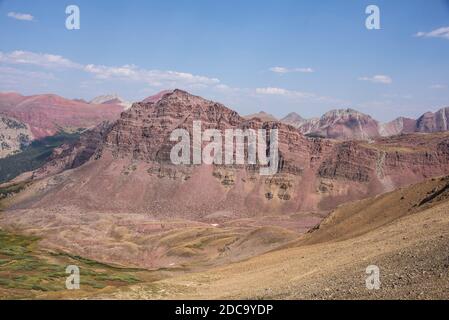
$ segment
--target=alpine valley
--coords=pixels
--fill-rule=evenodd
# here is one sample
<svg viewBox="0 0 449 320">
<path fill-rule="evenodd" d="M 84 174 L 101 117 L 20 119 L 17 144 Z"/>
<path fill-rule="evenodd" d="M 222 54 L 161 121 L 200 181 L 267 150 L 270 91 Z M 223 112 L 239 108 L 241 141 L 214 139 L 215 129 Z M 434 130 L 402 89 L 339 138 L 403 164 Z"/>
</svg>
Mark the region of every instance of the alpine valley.
<svg viewBox="0 0 449 320">
<path fill-rule="evenodd" d="M 447 257 L 449 234 L 449 145 L 448 108 L 426 113 L 417 119 L 399 118 L 388 123 L 381 123 L 366 114 L 348 108 L 329 111 L 319 118 L 305 119 L 294 112 L 279 120 L 264 111 L 244 117 L 222 104 L 177 89 L 164 91 L 131 105 L 116 95 L 104 95 L 91 101 L 71 100 L 54 95 L 23 96 L 15 93 L 0 93 L 0 173 L 3 182 L 0 189 L 0 298 L 151 298 L 243 298 L 247 299 L 274 298 L 446 298 L 449 281 Z M 278 172 L 271 176 L 259 175 L 259 165 L 174 165 L 170 159 L 170 151 L 176 142 L 169 140 L 174 129 L 184 129 L 193 135 L 193 121 L 200 121 L 207 129 L 253 129 L 278 130 L 279 157 Z M 368 264 L 382 264 L 386 275 L 381 281 L 385 290 L 367 291 L 364 281 L 358 281 Z M 64 290 L 65 268 L 68 264 L 79 265 L 86 277 L 80 290 Z"/>
</svg>

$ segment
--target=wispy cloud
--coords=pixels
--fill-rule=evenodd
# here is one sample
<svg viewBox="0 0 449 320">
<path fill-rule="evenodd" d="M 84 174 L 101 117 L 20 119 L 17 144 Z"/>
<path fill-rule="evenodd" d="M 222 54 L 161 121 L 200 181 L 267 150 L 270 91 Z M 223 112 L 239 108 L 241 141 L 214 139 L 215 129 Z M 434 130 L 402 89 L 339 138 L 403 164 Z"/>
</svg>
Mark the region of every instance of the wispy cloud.
<svg viewBox="0 0 449 320">
<path fill-rule="evenodd" d="M 219 79 L 184 72 L 172 71 L 150 70 L 139 67 L 135 65 L 110 66 L 90 64 L 84 65 L 58 55 L 25 51 L 14 51 L 9 53 L 0 52 L 0 63 L 9 64 L 19 64 L 36 66 L 53 69 L 77 69 L 93 75 L 95 78 L 105 80 L 123 80 L 143 82 L 148 85 L 158 87 L 174 87 L 183 86 L 188 87 L 209 86 L 221 84 Z"/>
<path fill-rule="evenodd" d="M 0 73 L 2 73 L 2 75 L 6 75 L 15 77 L 18 79 L 30 78 L 44 80 L 52 80 L 56 79 L 54 75 L 51 73 L 42 72 L 34 71 L 26 71 L 14 68 L 8 67 L 4 67 L 0 66 Z"/>
<path fill-rule="evenodd" d="M 443 89 L 447 88 L 447 86 L 443 84 L 434 84 L 429 87 L 432 89 Z"/>
<path fill-rule="evenodd" d="M 368 81 L 374 83 L 386 84 L 390 84 L 393 82 L 391 77 L 387 75 L 376 75 L 372 76 L 369 76 L 371 77 L 366 76 L 358 78 L 358 80 L 364 81 Z"/>
<path fill-rule="evenodd" d="M 0 63 L 13 64 L 18 64 L 31 65 L 43 67 L 48 68 L 82 68 L 82 65 L 75 63 L 70 60 L 58 55 L 38 53 L 17 50 L 9 53 L 0 52 Z"/>
<path fill-rule="evenodd" d="M 9 17 L 17 20 L 26 21 L 33 21 L 34 19 L 34 17 L 30 14 L 26 13 L 22 13 L 10 12 L 6 15 Z"/>
<path fill-rule="evenodd" d="M 56 80 L 56 77 L 51 73 L 35 71 L 22 70 L 6 66 L 0 66 L 0 74 L 2 75 L 0 78 L 0 87 L 4 90 L 11 90 L 15 91 L 19 88 L 30 87 L 34 88 L 39 87 L 39 88 L 46 87 L 48 81 Z"/>
<path fill-rule="evenodd" d="M 449 26 L 447 27 L 443 27 L 433 30 L 429 32 L 419 32 L 414 35 L 417 37 L 438 38 L 442 38 L 447 39 L 449 40 Z"/>
<path fill-rule="evenodd" d="M 257 94 L 266 95 L 271 95 L 286 96 L 300 98 L 310 98 L 317 97 L 315 94 L 311 93 L 293 90 L 283 89 L 285 88 L 270 87 L 266 87 L 264 88 L 256 88 L 256 90 L 255 90 Z"/>
<path fill-rule="evenodd" d="M 287 95 L 291 93 L 291 91 L 281 88 L 271 87 L 268 87 L 264 88 L 256 88 L 256 93 L 260 94 L 269 95 Z"/>
<path fill-rule="evenodd" d="M 295 73 L 313 73 L 314 71 L 313 69 L 309 67 L 305 68 L 289 68 L 277 66 L 269 69 L 270 71 L 278 74 Z"/>
<path fill-rule="evenodd" d="M 274 96 L 283 97 L 299 101 L 303 101 L 320 102 L 336 104 L 344 104 L 348 102 L 342 100 L 330 97 L 319 95 L 315 93 L 295 90 L 289 90 L 284 88 L 272 87 L 264 87 L 262 88 L 256 88 L 254 92 L 258 95 L 269 96 Z"/>
<path fill-rule="evenodd" d="M 126 65 L 119 67 L 114 67 L 89 64 L 84 67 L 85 71 L 93 74 L 100 79 L 116 79 L 138 81 L 144 82 L 151 86 L 162 87 L 162 86 L 173 87 L 178 85 L 197 86 L 202 86 L 215 85 L 220 83 L 219 79 L 196 75 L 189 73 L 173 71 L 149 70 L 140 68 L 134 65 Z"/>
</svg>

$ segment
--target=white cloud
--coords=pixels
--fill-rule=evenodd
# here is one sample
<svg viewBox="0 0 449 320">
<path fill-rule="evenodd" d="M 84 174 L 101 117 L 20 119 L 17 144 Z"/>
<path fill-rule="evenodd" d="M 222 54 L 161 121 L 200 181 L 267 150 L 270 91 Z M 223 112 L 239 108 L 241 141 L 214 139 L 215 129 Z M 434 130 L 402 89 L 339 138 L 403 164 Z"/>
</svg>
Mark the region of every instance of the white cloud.
<svg viewBox="0 0 449 320">
<path fill-rule="evenodd" d="M 33 21 L 34 19 L 34 18 L 31 14 L 23 13 L 10 12 L 6 15 L 9 17 L 17 20 L 26 21 Z"/>
<path fill-rule="evenodd" d="M 256 88 L 256 93 L 260 94 L 271 95 L 285 95 L 289 94 L 289 91 L 285 89 L 272 87 L 269 87 L 265 88 Z"/>
<path fill-rule="evenodd" d="M 276 66 L 269 69 L 271 71 L 275 73 L 282 74 L 299 72 L 297 73 L 312 73 L 315 71 L 311 68 L 288 68 Z"/>
<path fill-rule="evenodd" d="M 447 88 L 447 86 L 443 84 L 434 84 L 429 87 L 432 89 L 443 89 Z"/>
<path fill-rule="evenodd" d="M 81 65 L 73 62 L 61 56 L 57 55 L 37 53 L 26 51 L 21 51 L 17 50 L 9 53 L 0 52 L 0 62 L 8 64 L 21 64 L 38 66 L 48 68 L 81 68 Z"/>
<path fill-rule="evenodd" d="M 72 61 L 59 55 L 29 52 L 30 51 L 14 51 L 9 53 L 0 52 L 0 63 L 9 64 L 19 64 L 37 66 L 47 68 L 63 68 L 78 69 L 94 75 L 97 79 L 120 80 L 126 80 L 142 82 L 148 85 L 158 87 L 183 87 L 194 88 L 217 85 L 221 83 L 218 79 L 189 73 L 174 71 L 151 70 L 140 68 L 134 65 L 113 66 L 97 65 L 91 64 L 83 65 Z"/>
<path fill-rule="evenodd" d="M 447 27 L 442 27 L 429 32 L 419 32 L 414 35 L 417 37 L 421 37 L 440 38 L 449 39 L 449 26 Z"/>
<path fill-rule="evenodd" d="M 256 88 L 255 92 L 258 94 L 265 95 L 273 95 L 284 96 L 300 98 L 311 98 L 320 99 L 324 97 L 319 97 L 316 95 L 312 93 L 298 91 L 285 89 L 284 88 L 270 87 L 266 87 L 264 88 Z"/>
<path fill-rule="evenodd" d="M 171 71 L 150 70 L 138 68 L 136 65 L 126 65 L 119 67 L 113 67 L 89 64 L 84 67 L 84 71 L 94 74 L 99 79 L 116 79 L 138 81 L 144 82 L 151 86 L 162 87 L 160 86 L 171 87 L 175 87 L 180 85 L 185 86 L 204 86 L 215 85 L 220 83 L 219 79 L 201 76 L 183 72 Z"/>
<path fill-rule="evenodd" d="M 318 95 L 314 93 L 294 90 L 290 90 L 282 88 L 272 87 L 267 87 L 263 88 L 256 88 L 254 92 L 258 95 L 264 95 L 279 96 L 300 101 L 305 101 L 303 100 L 314 102 L 326 103 L 339 104 L 347 104 L 349 102 L 338 99 L 325 96 Z"/>
<path fill-rule="evenodd" d="M 391 78 L 392 77 L 390 77 L 386 75 L 375 75 L 371 77 L 360 77 L 359 80 L 363 81 L 367 81 L 375 83 L 387 84 L 391 84 L 393 82 Z"/>
</svg>

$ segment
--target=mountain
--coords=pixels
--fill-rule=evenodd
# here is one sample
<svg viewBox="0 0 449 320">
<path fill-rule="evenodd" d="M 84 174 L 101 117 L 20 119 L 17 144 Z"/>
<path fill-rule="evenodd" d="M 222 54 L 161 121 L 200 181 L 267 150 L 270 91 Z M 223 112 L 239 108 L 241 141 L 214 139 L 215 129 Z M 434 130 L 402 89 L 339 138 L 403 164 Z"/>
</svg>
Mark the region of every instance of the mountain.
<svg viewBox="0 0 449 320">
<path fill-rule="evenodd" d="M 343 140 L 368 140 L 379 136 L 379 123 L 368 115 L 364 114 L 353 109 L 336 109 L 326 113 L 319 119 L 315 118 L 306 120 L 301 118 L 299 121 L 293 122 L 288 117 L 285 122 L 291 124 L 298 128 L 303 134 L 314 136 Z"/>
<path fill-rule="evenodd" d="M 305 119 L 298 114 L 294 112 L 290 113 L 279 121 L 293 126 L 297 128 L 298 128 L 308 120 L 306 119 Z"/>
<path fill-rule="evenodd" d="M 265 122 L 272 121 L 278 121 L 278 119 L 272 115 L 265 112 L 264 111 L 260 111 L 260 112 L 253 114 L 249 114 L 251 115 L 244 116 L 244 118 L 249 120 L 250 119 L 257 118 Z"/>
<path fill-rule="evenodd" d="M 417 126 L 416 131 L 421 132 L 437 132 L 449 130 L 448 118 L 449 116 L 449 107 L 443 108 L 434 113 L 432 112 L 427 112 L 417 119 Z"/>
<path fill-rule="evenodd" d="M 380 125 L 379 132 L 381 136 L 390 136 L 400 134 L 406 134 L 416 132 L 416 129 L 417 121 L 413 119 L 404 117 L 400 117 L 390 122 L 383 124 Z"/>
<path fill-rule="evenodd" d="M 117 290 L 113 293 L 97 294 L 96 298 L 109 299 L 161 299 L 231 299 L 352 300 L 443 299 L 447 299 L 447 288 L 449 284 L 447 254 L 449 239 L 447 231 L 449 227 L 449 177 L 425 180 L 426 181 L 376 197 L 345 204 L 334 211 L 323 221 L 309 232 L 284 246 L 268 253 L 222 267 L 215 267 L 201 272 L 189 273 L 157 281 L 159 291 L 149 290 L 147 285 L 134 286 L 126 290 Z M 369 265 L 377 265 L 380 270 L 380 290 L 367 290 L 365 280 L 370 275 L 366 271 Z"/>
<path fill-rule="evenodd" d="M 26 124 L 19 121 L 15 119 L 5 116 L 0 115 L 0 159 L 5 157 L 19 152 L 29 145 L 33 139 L 33 136 L 29 128 Z"/>
<path fill-rule="evenodd" d="M 96 97 L 89 102 L 91 104 L 99 104 L 114 105 L 118 105 L 122 106 L 125 110 L 131 107 L 132 103 L 126 101 L 116 94 L 113 94 L 109 95 L 104 95 Z"/>
<path fill-rule="evenodd" d="M 291 113 L 282 119 L 281 122 L 291 125 L 299 129 L 303 133 L 307 135 L 325 138 L 331 138 L 341 140 L 369 140 L 381 136 L 391 136 L 401 134 L 407 134 L 417 132 L 429 133 L 436 132 L 440 132 L 449 130 L 449 107 L 441 109 L 436 112 L 427 112 L 417 119 L 413 119 L 404 117 L 399 117 L 392 121 L 385 123 L 381 123 L 369 116 L 353 109 L 342 109 L 332 110 L 326 113 L 320 118 L 304 119 L 295 113 Z"/>
<path fill-rule="evenodd" d="M 123 113 L 120 119 L 99 129 L 89 139 L 89 133 L 75 148 L 69 148 L 53 159 L 55 170 L 48 170 L 51 175 L 69 168 L 78 168 L 58 181 L 61 187 L 45 195 L 40 204 L 52 205 L 56 197 L 59 204 L 70 203 L 85 208 L 110 211 L 149 211 L 157 215 L 180 215 L 194 219 L 205 219 L 210 215 L 224 218 L 270 213 L 290 213 L 304 211 L 326 211 L 344 202 L 374 195 L 433 176 L 449 172 L 449 132 L 425 136 L 417 135 L 376 138 L 373 142 L 325 140 L 305 137 L 299 130 L 279 122 L 264 122 L 259 119 L 246 120 L 235 112 L 221 104 L 201 98 L 180 90 L 165 94 L 155 103 L 135 103 L 132 108 Z M 259 128 L 279 130 L 279 172 L 273 179 L 258 175 L 257 166 L 183 165 L 173 165 L 170 160 L 170 150 L 175 143 L 168 140 L 173 129 L 184 128 L 192 135 L 192 120 L 201 120 L 204 128 L 229 129 Z M 345 130 L 355 127 L 355 133 L 362 138 L 371 128 L 371 118 L 350 110 L 327 113 L 322 123 L 333 124 L 345 134 Z M 39 177 L 48 176 L 45 165 L 40 172 Z M 89 150 L 80 159 L 79 150 Z M 327 133 L 332 135 L 336 129 L 328 129 Z M 73 166 L 73 159 L 79 159 Z M 58 167 L 58 160 L 64 164 Z"/>
<path fill-rule="evenodd" d="M 124 107 L 113 104 L 90 104 L 67 99 L 53 94 L 48 94 L 29 96 L 24 96 L 13 93 L 0 93 L 0 114 L 12 117 L 28 125 L 35 139 L 37 139 L 56 134 L 59 130 L 66 130 L 71 131 L 79 129 L 92 127 L 105 120 L 114 120 L 118 118 Z"/>
<path fill-rule="evenodd" d="M 5 209 L 0 217 L 0 226 L 25 231 L 42 238 L 47 248 L 55 252 L 66 252 L 105 263 L 144 268 L 180 268 L 184 270 L 200 269 L 244 260 L 285 246 L 315 226 L 332 211 L 347 202 L 376 196 L 433 177 L 449 173 L 449 132 L 378 137 L 370 141 L 344 141 L 306 137 L 298 129 L 280 122 L 264 122 L 259 118 L 245 119 L 236 112 L 217 102 L 207 100 L 180 90 L 175 90 L 164 94 L 155 102 L 140 102 L 123 112 L 118 120 L 101 124 L 82 133 L 79 139 L 56 148 L 45 165 L 2 186 L 0 190 L 14 190 L 21 186 L 22 190 L 15 196 L 8 196 L 1 204 Z M 203 128 L 222 130 L 229 129 L 279 129 L 279 172 L 272 176 L 260 176 L 259 165 L 174 165 L 170 159 L 170 153 L 176 141 L 169 141 L 173 130 L 183 128 L 192 136 L 194 120 L 201 120 Z M 337 113 L 328 115 L 327 119 L 346 119 L 352 116 Z"/>
<path fill-rule="evenodd" d="M 143 103 L 155 103 L 157 102 L 165 95 L 173 92 L 173 90 L 164 90 L 154 95 L 148 97 L 141 101 Z"/>
</svg>

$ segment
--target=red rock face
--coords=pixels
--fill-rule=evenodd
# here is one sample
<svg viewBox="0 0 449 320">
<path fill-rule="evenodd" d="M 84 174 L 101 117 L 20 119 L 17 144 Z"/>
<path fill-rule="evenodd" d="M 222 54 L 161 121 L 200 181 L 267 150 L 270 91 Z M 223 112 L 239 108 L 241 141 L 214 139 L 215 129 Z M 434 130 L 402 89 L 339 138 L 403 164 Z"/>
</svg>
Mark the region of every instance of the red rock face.
<svg viewBox="0 0 449 320">
<path fill-rule="evenodd" d="M 123 109 L 122 106 L 112 104 L 98 105 L 94 105 L 78 101 L 70 100 L 54 95 L 39 95 L 26 97 L 16 94 L 7 93 L 7 94 L 0 93 L 0 113 L 13 117 L 29 125 L 32 132 L 35 138 L 41 138 L 47 136 L 53 135 L 61 129 L 68 129 L 87 128 L 92 127 L 105 120 L 114 120 L 118 118 Z"/>
<path fill-rule="evenodd" d="M 35 206 L 54 206 L 56 198 L 59 205 L 71 205 L 88 210 L 122 212 L 145 212 L 166 217 L 180 217 L 206 220 L 223 219 L 268 214 L 329 210 L 346 201 L 359 199 L 377 194 L 433 176 L 449 173 L 449 133 L 405 135 L 387 138 L 378 138 L 373 142 L 332 140 L 306 137 L 297 129 L 292 126 L 277 122 L 263 122 L 258 119 L 246 120 L 233 111 L 218 103 L 200 98 L 176 89 L 155 102 L 136 103 L 113 124 L 88 135 L 79 144 L 72 153 L 68 149 L 59 159 L 55 156 L 54 162 L 74 163 L 73 159 L 80 159 L 77 164 L 84 163 L 70 173 L 61 176 L 57 187 L 45 193 Z M 175 128 L 183 128 L 192 133 L 193 120 L 202 120 L 202 129 L 211 128 L 222 130 L 232 128 L 279 129 L 279 172 L 272 176 L 260 176 L 257 165 L 173 165 L 168 158 L 173 142 L 169 142 L 169 135 Z"/>
</svg>

